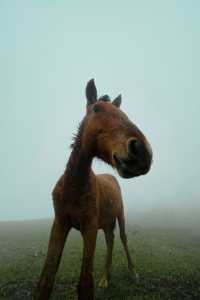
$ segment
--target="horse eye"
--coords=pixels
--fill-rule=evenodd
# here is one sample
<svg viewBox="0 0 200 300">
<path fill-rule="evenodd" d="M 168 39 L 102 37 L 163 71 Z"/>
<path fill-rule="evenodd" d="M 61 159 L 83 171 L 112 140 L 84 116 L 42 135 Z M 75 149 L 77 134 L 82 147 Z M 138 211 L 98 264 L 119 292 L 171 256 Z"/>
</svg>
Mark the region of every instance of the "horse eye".
<svg viewBox="0 0 200 300">
<path fill-rule="evenodd" d="M 101 112 L 102 110 L 101 106 L 99 105 L 94 105 L 93 110 L 95 113 Z"/>
</svg>

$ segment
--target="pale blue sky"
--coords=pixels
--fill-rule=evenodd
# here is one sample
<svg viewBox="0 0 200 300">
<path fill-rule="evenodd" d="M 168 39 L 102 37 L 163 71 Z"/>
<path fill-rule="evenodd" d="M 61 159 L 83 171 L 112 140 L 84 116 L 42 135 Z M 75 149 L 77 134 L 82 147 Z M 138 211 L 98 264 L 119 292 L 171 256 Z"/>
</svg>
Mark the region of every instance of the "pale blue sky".
<svg viewBox="0 0 200 300">
<path fill-rule="evenodd" d="M 123 96 L 122 108 L 147 136 L 154 150 L 154 163 L 151 171 L 148 175 L 130 180 L 119 179 L 123 190 L 125 206 L 128 211 L 141 211 L 161 206 L 172 208 L 190 205 L 200 209 L 200 193 L 199 189 L 200 167 L 200 123 L 199 119 L 200 107 L 200 60 L 199 56 L 200 50 L 200 1 L 194 1 L 81 1 L 10 1 L 0 0 L 0 34 L 1 38 L 0 57 L 0 78 L 1 82 L 0 97 L 0 134 L 1 138 L 0 157 L 0 220 L 15 219 L 43 218 L 53 216 L 51 193 L 54 184 L 63 171 L 70 152 L 69 147 L 72 135 L 85 112 L 85 84 L 91 78 L 95 78 L 99 94 L 107 93 L 114 97 L 120 92 Z M 113 170 L 97 161 L 94 165 L 96 172 Z"/>
</svg>

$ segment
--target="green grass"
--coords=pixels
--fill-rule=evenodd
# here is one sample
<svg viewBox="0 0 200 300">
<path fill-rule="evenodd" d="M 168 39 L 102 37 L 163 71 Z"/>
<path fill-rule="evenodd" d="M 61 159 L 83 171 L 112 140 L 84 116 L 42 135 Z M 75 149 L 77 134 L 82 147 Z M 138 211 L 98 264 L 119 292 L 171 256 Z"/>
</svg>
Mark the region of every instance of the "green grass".
<svg viewBox="0 0 200 300">
<path fill-rule="evenodd" d="M 128 270 L 126 260 L 119 237 L 117 228 L 114 248 L 112 276 L 110 280 L 110 286 L 106 289 L 99 289 L 98 284 L 103 268 L 105 255 L 105 247 L 104 236 L 99 230 L 96 250 L 94 271 L 96 290 L 96 300 L 105 300 L 109 299 L 124 300 L 140 300 L 145 299 L 149 300 L 190 299 L 200 299 L 200 235 L 180 230 L 169 228 L 150 227 L 138 225 L 127 225 L 127 232 L 131 254 L 136 256 L 137 267 L 140 275 L 140 281 L 137 285 L 133 282 Z M 35 287 L 45 258 L 51 222 L 48 219 L 43 221 L 9 222 L 0 222 L 0 300 L 24 300 L 32 299 L 33 291 Z M 72 299 L 76 299 L 76 285 L 78 281 L 80 271 L 82 250 L 82 241 L 79 233 L 72 230 L 68 239 L 59 271 L 57 275 L 54 291 L 51 299 L 67 300 Z"/>
</svg>

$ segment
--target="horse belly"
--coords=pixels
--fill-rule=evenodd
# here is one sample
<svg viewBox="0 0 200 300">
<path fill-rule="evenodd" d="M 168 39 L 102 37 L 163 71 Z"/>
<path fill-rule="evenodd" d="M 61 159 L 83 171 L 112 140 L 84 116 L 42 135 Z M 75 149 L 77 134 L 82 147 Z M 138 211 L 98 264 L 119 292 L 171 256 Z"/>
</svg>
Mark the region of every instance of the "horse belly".
<svg viewBox="0 0 200 300">
<path fill-rule="evenodd" d="M 99 201 L 99 209 L 100 213 L 99 218 L 99 223 L 101 227 L 101 228 L 111 224 L 114 222 L 116 218 L 119 214 L 122 206 L 122 202 L 121 193 L 118 183 L 114 177 L 108 174 L 100 174 L 102 175 L 98 175 L 98 181 L 100 190 Z"/>
<path fill-rule="evenodd" d="M 108 198 L 106 199 L 101 199 L 100 207 L 99 218 L 99 228 L 103 228 L 107 226 L 111 226 L 115 221 L 117 215 L 117 211 L 116 206 L 115 206 L 113 201 L 112 198 Z"/>
</svg>

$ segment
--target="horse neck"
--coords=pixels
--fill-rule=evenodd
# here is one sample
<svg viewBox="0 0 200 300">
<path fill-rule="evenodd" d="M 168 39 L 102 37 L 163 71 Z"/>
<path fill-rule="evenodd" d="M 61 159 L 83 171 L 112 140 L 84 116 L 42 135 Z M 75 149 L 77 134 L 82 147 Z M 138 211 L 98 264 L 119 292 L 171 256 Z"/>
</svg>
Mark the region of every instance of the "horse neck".
<svg viewBox="0 0 200 300">
<path fill-rule="evenodd" d="M 89 185 L 90 180 L 93 173 L 91 168 L 92 162 L 93 157 L 91 155 L 84 153 L 81 149 L 81 148 L 76 145 L 75 145 L 71 153 L 70 157 L 68 161 L 64 175 L 64 193 L 66 196 L 70 194 L 71 191 L 81 192 L 86 190 L 85 189 L 90 186 Z"/>
</svg>

